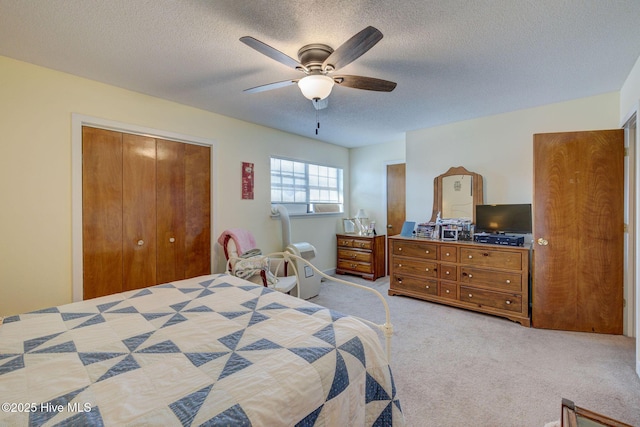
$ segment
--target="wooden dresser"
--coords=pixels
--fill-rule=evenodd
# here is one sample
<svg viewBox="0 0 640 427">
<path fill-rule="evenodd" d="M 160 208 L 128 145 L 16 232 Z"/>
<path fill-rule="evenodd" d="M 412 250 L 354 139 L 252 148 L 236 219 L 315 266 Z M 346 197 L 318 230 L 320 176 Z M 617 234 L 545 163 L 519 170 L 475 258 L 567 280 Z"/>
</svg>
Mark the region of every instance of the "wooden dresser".
<svg viewBox="0 0 640 427">
<path fill-rule="evenodd" d="M 517 322 L 524 326 L 530 326 L 529 305 L 529 247 L 516 247 L 453 241 L 444 241 L 394 236 L 389 238 L 390 273 L 390 284 L 389 295 L 403 295 L 504 317 Z"/>
<path fill-rule="evenodd" d="M 385 235 L 371 236 L 363 236 L 352 234 L 337 234 L 337 265 L 336 272 L 339 274 L 351 274 L 358 275 L 370 280 L 375 280 L 386 275 L 385 256 Z"/>
</svg>

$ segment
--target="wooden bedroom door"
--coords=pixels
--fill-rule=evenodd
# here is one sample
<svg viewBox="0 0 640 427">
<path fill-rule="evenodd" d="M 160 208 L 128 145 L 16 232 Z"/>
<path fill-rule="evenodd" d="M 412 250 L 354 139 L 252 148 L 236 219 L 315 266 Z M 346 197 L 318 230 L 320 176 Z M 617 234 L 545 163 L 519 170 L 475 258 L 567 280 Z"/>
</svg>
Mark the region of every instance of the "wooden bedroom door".
<svg viewBox="0 0 640 427">
<path fill-rule="evenodd" d="M 575 331 L 621 334 L 623 326 L 623 282 L 624 134 L 622 130 L 534 134 L 534 251 L 532 295 L 532 323 L 534 327 Z"/>
<path fill-rule="evenodd" d="M 406 219 L 406 198 L 405 194 L 406 178 L 406 164 L 397 164 L 387 165 L 387 235 L 390 236 L 398 234 L 402 231 L 402 227 Z"/>
</svg>

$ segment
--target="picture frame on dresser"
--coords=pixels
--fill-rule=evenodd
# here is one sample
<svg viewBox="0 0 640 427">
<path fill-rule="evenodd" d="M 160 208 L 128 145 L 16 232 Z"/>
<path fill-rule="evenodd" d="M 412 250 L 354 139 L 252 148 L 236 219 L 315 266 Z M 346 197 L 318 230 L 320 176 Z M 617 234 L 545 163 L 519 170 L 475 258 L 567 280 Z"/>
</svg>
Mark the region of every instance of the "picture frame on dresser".
<svg viewBox="0 0 640 427">
<path fill-rule="evenodd" d="M 344 218 L 343 221 L 343 232 L 346 234 L 355 234 L 356 226 L 355 220 L 351 218 Z"/>
</svg>

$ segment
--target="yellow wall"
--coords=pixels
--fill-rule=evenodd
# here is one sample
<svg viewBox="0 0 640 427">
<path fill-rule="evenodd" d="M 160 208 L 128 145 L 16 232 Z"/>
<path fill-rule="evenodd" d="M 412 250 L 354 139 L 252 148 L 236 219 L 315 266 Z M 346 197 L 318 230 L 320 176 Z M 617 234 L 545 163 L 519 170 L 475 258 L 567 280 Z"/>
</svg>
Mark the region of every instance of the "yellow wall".
<svg viewBox="0 0 640 427">
<path fill-rule="evenodd" d="M 0 57 L 0 231 L 0 317 L 70 302 L 72 298 L 72 194 L 71 153 L 72 113 L 215 141 L 214 178 L 216 182 L 213 201 L 216 208 L 214 239 L 224 228 L 243 227 L 253 230 L 260 247 L 266 251 L 281 250 L 281 222 L 270 218 L 269 155 L 278 155 L 334 165 L 345 169 L 345 197 L 348 201 L 348 149 L 241 121 L 6 58 Z M 292 220 L 292 241 L 309 241 L 318 249 L 317 265 L 322 269 L 335 268 L 335 238 L 331 235 L 339 229 L 340 217 Z M 254 201 L 240 200 L 242 161 L 256 163 L 256 192 Z"/>
</svg>

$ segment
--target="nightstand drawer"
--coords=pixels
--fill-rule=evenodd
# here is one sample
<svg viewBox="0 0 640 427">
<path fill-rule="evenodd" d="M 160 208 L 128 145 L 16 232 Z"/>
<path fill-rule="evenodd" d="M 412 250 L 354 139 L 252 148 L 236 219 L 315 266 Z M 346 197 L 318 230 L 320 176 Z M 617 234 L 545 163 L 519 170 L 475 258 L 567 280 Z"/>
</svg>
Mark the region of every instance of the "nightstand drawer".
<svg viewBox="0 0 640 427">
<path fill-rule="evenodd" d="M 367 273 L 372 273 L 373 269 L 371 263 L 366 263 L 353 261 L 338 260 L 338 269 L 351 270 L 356 272 Z"/>
<path fill-rule="evenodd" d="M 357 261 L 371 263 L 372 261 L 372 253 L 370 252 L 354 250 L 344 249 L 338 249 L 338 257 L 340 260 L 351 261 Z"/>
</svg>

